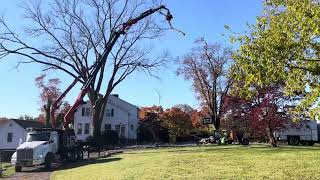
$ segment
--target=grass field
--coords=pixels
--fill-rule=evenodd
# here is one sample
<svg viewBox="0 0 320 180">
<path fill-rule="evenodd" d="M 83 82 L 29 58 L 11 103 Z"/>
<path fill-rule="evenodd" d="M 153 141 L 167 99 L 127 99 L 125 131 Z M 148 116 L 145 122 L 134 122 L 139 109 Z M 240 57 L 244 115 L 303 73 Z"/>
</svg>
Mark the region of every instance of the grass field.
<svg viewBox="0 0 320 180">
<path fill-rule="evenodd" d="M 3 173 L 3 177 L 8 177 L 14 174 L 15 172 L 14 167 L 11 166 L 10 163 L 1 162 L 3 163 L 1 163 L 0 161 L 0 165 L 1 164 L 3 169 L 5 169 L 5 171 Z"/>
<path fill-rule="evenodd" d="M 99 159 L 93 164 L 57 171 L 50 175 L 52 179 L 82 180 L 83 179 L 266 179 L 313 179 L 320 178 L 320 151 L 320 147 L 289 147 L 271 148 L 261 145 L 253 145 L 245 147 L 233 145 L 227 146 L 210 146 L 179 148 L 169 148 L 149 150 L 138 150 L 128 152 L 104 159 Z"/>
</svg>

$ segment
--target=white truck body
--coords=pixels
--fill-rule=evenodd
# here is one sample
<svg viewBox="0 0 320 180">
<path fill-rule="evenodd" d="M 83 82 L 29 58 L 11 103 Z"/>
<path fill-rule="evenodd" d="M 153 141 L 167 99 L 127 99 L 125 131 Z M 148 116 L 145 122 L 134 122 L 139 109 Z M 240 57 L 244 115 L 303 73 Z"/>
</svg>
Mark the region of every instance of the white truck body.
<svg viewBox="0 0 320 180">
<path fill-rule="evenodd" d="M 16 151 L 12 156 L 11 163 L 15 166 L 34 166 L 44 164 L 45 162 L 46 155 L 49 153 L 56 154 L 58 149 L 58 136 L 57 132 L 53 131 L 51 132 L 42 133 L 42 135 L 47 133 L 47 139 L 36 138 L 34 137 L 41 133 L 28 133 L 27 136 L 27 142 L 25 142 L 19 146 L 18 147 Z"/>
<path fill-rule="evenodd" d="M 306 121 L 301 121 L 301 122 L 297 124 L 291 123 L 287 124 L 284 128 L 279 129 L 276 133 L 278 137 L 279 140 L 284 141 L 290 141 L 290 138 L 294 138 L 300 142 L 305 142 L 312 143 L 319 142 L 319 130 L 320 124 L 316 121 L 308 120 L 304 120 Z"/>
<path fill-rule="evenodd" d="M 80 145 L 76 141 L 76 137 L 74 134 L 74 130 L 70 129 L 66 130 L 45 128 L 39 128 L 37 129 L 32 129 L 28 132 L 27 136 L 27 140 L 17 148 L 16 152 L 12 155 L 11 162 L 15 167 L 17 172 L 21 171 L 22 167 L 35 166 L 44 164 L 50 170 L 52 161 L 59 159 L 63 160 L 68 159 L 72 160 L 79 159 L 83 157 L 82 149 Z"/>
</svg>

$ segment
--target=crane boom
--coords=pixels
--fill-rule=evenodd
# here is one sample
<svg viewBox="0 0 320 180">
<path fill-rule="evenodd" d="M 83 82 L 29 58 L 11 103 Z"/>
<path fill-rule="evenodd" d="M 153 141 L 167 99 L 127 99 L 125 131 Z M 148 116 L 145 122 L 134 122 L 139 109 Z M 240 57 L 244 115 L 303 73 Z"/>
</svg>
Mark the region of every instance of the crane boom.
<svg viewBox="0 0 320 180">
<path fill-rule="evenodd" d="M 91 85 L 94 81 L 95 78 L 97 74 L 101 69 L 106 62 L 108 56 L 112 49 L 114 45 L 117 41 L 120 36 L 126 34 L 127 30 L 133 25 L 137 23 L 137 22 L 141 20 L 162 9 L 166 10 L 167 12 L 166 18 L 169 22 L 172 18 L 172 16 L 169 10 L 164 5 L 160 5 L 160 6 L 156 8 L 152 8 L 142 13 L 138 16 L 134 18 L 129 20 L 121 25 L 120 26 L 119 30 L 115 31 L 112 32 L 109 40 L 106 45 L 105 50 L 96 63 L 97 63 L 90 72 L 88 77 L 87 79 L 84 83 L 81 89 L 81 91 L 76 100 L 74 104 L 67 113 L 64 118 L 63 128 L 67 128 L 70 123 L 72 122 L 74 115 L 74 114 L 79 106 L 83 103 L 83 99 L 89 90 Z"/>
<path fill-rule="evenodd" d="M 55 129 L 56 126 L 55 117 L 55 111 L 59 108 L 61 104 L 60 103 L 62 100 L 66 95 L 75 85 L 79 80 L 79 77 L 75 78 L 74 80 L 62 94 L 53 102 L 50 110 L 50 118 L 52 121 L 52 125 Z"/>
</svg>

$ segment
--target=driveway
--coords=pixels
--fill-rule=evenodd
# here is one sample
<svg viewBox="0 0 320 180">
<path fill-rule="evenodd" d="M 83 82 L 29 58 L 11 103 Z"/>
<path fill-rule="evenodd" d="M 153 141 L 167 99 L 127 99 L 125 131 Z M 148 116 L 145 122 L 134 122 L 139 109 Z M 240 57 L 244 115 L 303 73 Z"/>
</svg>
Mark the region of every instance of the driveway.
<svg viewBox="0 0 320 180">
<path fill-rule="evenodd" d="M 4 178 L 7 180 L 22 180 L 20 179 L 27 180 L 49 180 L 52 173 L 53 172 L 57 170 L 66 169 L 70 169 L 91 164 L 104 162 L 98 159 L 103 158 L 105 158 L 110 156 L 113 154 L 121 153 L 124 151 L 120 150 L 112 150 L 114 151 L 102 152 L 100 157 L 98 157 L 98 154 L 94 152 L 90 153 L 90 157 L 88 160 L 88 156 L 85 156 L 85 159 L 80 161 L 74 162 L 64 163 L 60 162 L 54 163 L 53 162 L 51 171 L 45 170 L 44 166 L 32 167 L 23 167 L 22 172 L 16 173 L 12 176 L 8 178 Z"/>
<path fill-rule="evenodd" d="M 33 167 L 24 167 L 22 170 L 22 172 L 16 173 L 12 176 L 8 178 L 5 178 L 5 180 L 50 180 L 50 176 L 52 172 L 56 170 L 60 167 L 61 168 L 59 163 L 56 163 L 52 164 L 52 170 L 50 171 L 46 170 L 43 166 Z"/>
</svg>

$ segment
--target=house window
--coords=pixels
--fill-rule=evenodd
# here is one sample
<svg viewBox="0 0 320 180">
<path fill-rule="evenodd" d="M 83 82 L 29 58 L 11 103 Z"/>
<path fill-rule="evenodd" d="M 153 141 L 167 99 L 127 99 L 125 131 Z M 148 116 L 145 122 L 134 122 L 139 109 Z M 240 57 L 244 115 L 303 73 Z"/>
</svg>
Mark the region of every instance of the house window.
<svg viewBox="0 0 320 180">
<path fill-rule="evenodd" d="M 114 109 L 111 109 L 111 117 L 115 116 L 114 115 Z"/>
<path fill-rule="evenodd" d="M 120 125 L 115 125 L 115 130 L 118 134 L 119 136 L 120 134 Z"/>
<path fill-rule="evenodd" d="M 83 107 L 82 110 L 82 116 L 90 116 L 91 115 L 91 111 L 90 108 L 87 108 Z"/>
<path fill-rule="evenodd" d="M 114 109 L 107 109 L 106 112 L 106 116 L 109 117 L 114 117 Z"/>
<path fill-rule="evenodd" d="M 89 134 L 90 126 L 90 124 L 89 123 L 85 123 L 84 135 L 85 134 Z"/>
<path fill-rule="evenodd" d="M 106 116 L 108 117 L 112 116 L 111 115 L 110 109 L 107 109 L 106 112 Z"/>
<path fill-rule="evenodd" d="M 120 137 L 123 138 L 125 137 L 125 128 L 126 130 L 125 125 L 122 125 L 121 128 Z"/>
<path fill-rule="evenodd" d="M 82 134 L 82 123 L 78 123 L 77 126 L 77 134 Z"/>
<path fill-rule="evenodd" d="M 12 142 L 13 137 L 13 133 L 8 133 L 7 138 L 7 142 L 9 142 L 7 143 Z"/>
<path fill-rule="evenodd" d="M 85 108 L 83 106 L 82 111 L 82 116 L 84 116 L 85 112 Z"/>
<path fill-rule="evenodd" d="M 105 124 L 105 131 L 111 130 L 111 124 Z"/>
</svg>

